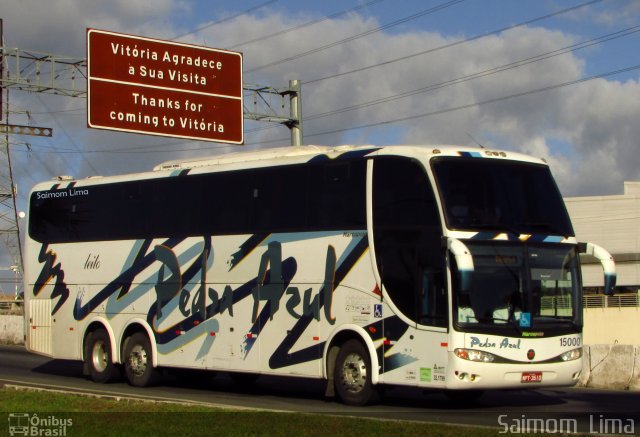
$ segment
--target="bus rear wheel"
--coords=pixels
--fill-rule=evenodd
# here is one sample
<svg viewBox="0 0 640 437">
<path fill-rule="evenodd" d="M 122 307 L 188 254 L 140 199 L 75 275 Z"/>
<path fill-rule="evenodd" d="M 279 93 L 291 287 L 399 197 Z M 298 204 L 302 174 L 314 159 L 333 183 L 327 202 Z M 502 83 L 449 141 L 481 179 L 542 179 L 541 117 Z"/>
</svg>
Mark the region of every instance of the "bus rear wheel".
<svg viewBox="0 0 640 437">
<path fill-rule="evenodd" d="M 357 406 L 366 405 L 374 399 L 375 391 L 371 381 L 371 361 L 367 350 L 363 344 L 358 340 L 352 339 L 344 343 L 341 348 L 336 359 L 334 374 L 335 388 L 339 397 L 345 404 Z"/>
<path fill-rule="evenodd" d="M 124 359 L 124 367 L 126 376 L 128 381 L 132 386 L 143 387 L 155 384 L 159 376 L 158 370 L 153 367 L 152 352 L 151 344 L 147 335 L 141 332 L 136 332 L 125 342 Z"/>
<path fill-rule="evenodd" d="M 106 383 L 114 379 L 118 376 L 119 371 L 112 359 L 112 351 L 111 342 L 108 333 L 103 329 L 98 329 L 90 334 L 87 343 L 87 347 L 85 357 L 89 370 L 89 374 L 92 380 L 98 383 Z"/>
</svg>

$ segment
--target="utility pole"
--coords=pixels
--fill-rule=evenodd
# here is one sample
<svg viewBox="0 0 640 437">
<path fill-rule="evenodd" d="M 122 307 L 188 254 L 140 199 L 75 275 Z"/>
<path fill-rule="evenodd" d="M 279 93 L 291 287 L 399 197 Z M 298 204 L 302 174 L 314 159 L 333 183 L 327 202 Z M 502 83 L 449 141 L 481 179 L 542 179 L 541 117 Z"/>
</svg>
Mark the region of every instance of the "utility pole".
<svg viewBox="0 0 640 437">
<path fill-rule="evenodd" d="M 16 209 L 16 187 L 14 183 L 11 162 L 9 140 L 9 129 L 5 129 L 3 135 L 5 146 L 1 150 L 4 155 L 0 159 L 0 239 L 6 248 L 11 259 L 9 264 L 13 266 L 13 271 L 15 274 L 15 287 L 16 299 L 18 296 L 22 275 L 22 257 L 20 239 L 18 215 Z M 4 89 L 0 89 L 0 120 L 4 120 L 4 126 L 8 126 L 9 122 L 9 92 L 4 93 Z M 4 66 L 4 58 L 0 55 L 0 78 L 4 78 L 5 73 Z M 3 22 L 0 18 L 0 44 L 3 44 Z"/>
<path fill-rule="evenodd" d="M 14 182 L 10 150 L 10 141 L 9 131 L 7 130 L 4 137 L 5 143 L 4 151 L 5 155 L 2 164 L 2 178 L 0 182 L 0 234 L 6 248 L 7 248 L 12 259 L 11 265 L 15 266 L 16 280 L 22 277 L 23 268 L 19 221 L 16 203 L 17 191 L 17 187 Z M 9 93 L 7 89 L 6 95 L 4 100 L 6 125 L 8 125 L 9 117 Z M 18 292 L 18 284 L 16 284 L 16 295 Z"/>
<path fill-rule="evenodd" d="M 301 85 L 299 80 L 289 80 L 289 89 L 291 90 L 290 99 L 290 115 L 291 121 L 288 126 L 291 132 L 291 144 L 294 146 L 301 146 L 303 137 L 302 122 L 301 93 Z"/>
</svg>

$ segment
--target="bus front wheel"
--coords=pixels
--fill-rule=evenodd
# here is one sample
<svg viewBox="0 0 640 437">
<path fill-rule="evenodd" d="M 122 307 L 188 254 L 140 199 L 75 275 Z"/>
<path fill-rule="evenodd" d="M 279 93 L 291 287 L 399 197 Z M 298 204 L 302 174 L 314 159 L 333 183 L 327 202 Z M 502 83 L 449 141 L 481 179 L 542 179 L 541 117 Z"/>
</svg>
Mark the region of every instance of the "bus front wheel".
<svg viewBox="0 0 640 437">
<path fill-rule="evenodd" d="M 371 380 L 371 361 L 366 347 L 358 340 L 352 339 L 344 343 L 340 349 L 336 360 L 334 374 L 335 388 L 338 395 L 345 404 L 359 406 L 367 404 L 373 400 L 375 393 Z"/>
<path fill-rule="evenodd" d="M 124 356 L 124 367 L 126 376 L 128 381 L 132 386 L 141 387 L 152 385 L 157 381 L 159 375 L 157 369 L 153 367 L 152 360 L 152 351 L 151 344 L 147 336 L 141 332 L 136 332 L 128 339 L 125 345 Z"/>
<path fill-rule="evenodd" d="M 107 383 L 118 376 L 118 369 L 112 360 L 112 353 L 111 342 L 108 333 L 103 329 L 98 329 L 90 334 L 87 343 L 87 348 L 85 356 L 89 371 L 90 376 L 93 381 L 99 383 Z"/>
</svg>

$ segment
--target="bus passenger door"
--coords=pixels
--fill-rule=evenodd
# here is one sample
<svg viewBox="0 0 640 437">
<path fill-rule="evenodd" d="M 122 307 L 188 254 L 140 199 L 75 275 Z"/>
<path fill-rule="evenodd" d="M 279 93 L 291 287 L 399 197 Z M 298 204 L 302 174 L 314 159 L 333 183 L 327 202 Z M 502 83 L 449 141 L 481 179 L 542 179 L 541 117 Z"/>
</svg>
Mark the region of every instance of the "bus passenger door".
<svg viewBox="0 0 640 437">
<path fill-rule="evenodd" d="M 385 334 L 388 341 L 384 344 L 385 366 L 393 367 L 400 358 L 394 361 L 389 359 L 399 345 L 406 356 L 402 358 L 404 371 L 385 367 L 385 382 L 428 384 L 442 385 L 441 370 L 446 364 L 447 352 L 448 301 L 445 283 L 445 252 L 441 242 L 442 234 L 440 218 L 434 193 L 425 170 L 420 162 L 405 157 L 383 156 L 374 159 L 371 189 L 372 231 L 377 270 L 382 284 L 383 298 L 397 310 L 399 319 L 403 321 L 409 320 L 409 329 L 399 338 L 388 338 L 394 330 L 386 326 L 391 323 L 400 324 L 396 319 L 385 318 Z"/>
</svg>

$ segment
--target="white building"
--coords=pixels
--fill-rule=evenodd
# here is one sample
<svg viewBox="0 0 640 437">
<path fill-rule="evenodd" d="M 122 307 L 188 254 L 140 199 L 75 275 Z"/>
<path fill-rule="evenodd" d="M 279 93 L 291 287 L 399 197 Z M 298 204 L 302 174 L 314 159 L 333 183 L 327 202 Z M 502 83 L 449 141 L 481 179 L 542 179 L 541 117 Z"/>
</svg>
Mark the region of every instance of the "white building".
<svg viewBox="0 0 640 437">
<path fill-rule="evenodd" d="M 590 256 L 581 258 L 583 279 L 585 288 L 584 311 L 584 344 L 612 344 L 640 345 L 640 182 L 625 182 L 623 195 L 597 196 L 565 198 L 566 205 L 572 220 L 577 239 L 581 242 L 594 242 L 607 250 L 613 255 L 616 265 L 617 277 L 616 296 L 607 297 L 601 293 L 604 279 L 600 263 Z M 597 291 L 601 292 L 598 294 L 589 294 Z"/>
<path fill-rule="evenodd" d="M 564 199 L 573 224 L 577 240 L 583 242 L 593 242 L 603 247 L 612 254 L 616 263 L 617 279 L 617 292 L 637 292 L 640 288 L 640 182 L 625 182 L 623 195 L 576 197 Z M 603 287 L 603 276 L 599 263 L 594 259 L 583 258 L 583 279 L 585 287 Z"/>
</svg>

